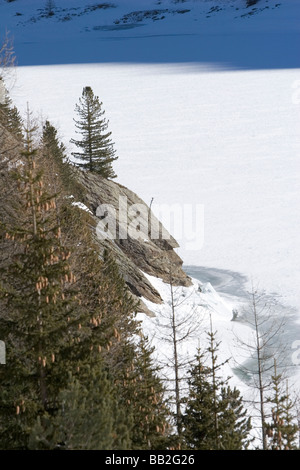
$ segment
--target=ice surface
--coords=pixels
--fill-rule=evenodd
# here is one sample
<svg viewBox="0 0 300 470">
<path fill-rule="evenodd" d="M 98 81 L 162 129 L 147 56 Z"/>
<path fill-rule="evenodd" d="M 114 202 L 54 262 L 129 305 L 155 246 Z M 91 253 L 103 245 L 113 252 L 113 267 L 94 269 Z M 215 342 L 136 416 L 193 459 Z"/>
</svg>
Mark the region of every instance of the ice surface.
<svg viewBox="0 0 300 470">
<path fill-rule="evenodd" d="M 27 100 L 33 110 L 56 125 L 70 152 L 72 148 L 69 142 L 74 135 L 74 108 L 84 86 L 90 85 L 101 99 L 119 158 L 115 165 L 118 181 L 133 190 L 148 204 L 154 198 L 152 207 L 181 245 L 178 251 L 185 264 L 228 269 L 242 273 L 270 292 L 276 292 L 283 297 L 284 302 L 300 308 L 299 279 L 300 175 L 300 138 L 299 127 L 300 105 L 293 101 L 294 85 L 299 78 L 299 70 L 229 71 L 181 66 L 90 64 L 84 65 L 21 67 L 17 70 L 17 80 L 11 95 L 21 111 L 25 113 Z M 171 221 L 164 205 L 190 206 L 192 213 L 198 204 L 204 207 L 204 239 L 198 241 L 193 250 L 187 249 L 189 238 L 195 231 L 196 221 L 182 210 L 181 222 L 172 227 Z"/>
</svg>

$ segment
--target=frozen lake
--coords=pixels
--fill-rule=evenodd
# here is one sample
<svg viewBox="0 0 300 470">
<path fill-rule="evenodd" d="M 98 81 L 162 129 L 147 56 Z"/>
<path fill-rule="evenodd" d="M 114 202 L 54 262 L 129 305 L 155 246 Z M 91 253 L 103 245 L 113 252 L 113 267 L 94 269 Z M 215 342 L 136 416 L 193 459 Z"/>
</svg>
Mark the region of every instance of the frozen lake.
<svg viewBox="0 0 300 470">
<path fill-rule="evenodd" d="M 11 94 L 21 113 L 25 111 L 27 102 L 41 121 L 47 118 L 57 127 L 70 155 L 72 148 L 69 142 L 74 135 L 74 108 L 84 86 L 89 85 L 101 99 L 119 158 L 115 165 L 117 181 L 133 190 L 148 204 L 154 198 L 153 209 L 180 244 L 178 251 L 185 265 L 205 266 L 240 272 L 269 292 L 276 292 L 287 305 L 300 308 L 299 280 L 300 176 L 300 131 L 299 69 L 279 70 L 227 71 L 214 66 L 177 65 L 95 64 L 19 67 L 16 73 L 16 81 Z M 174 205 L 178 208 L 188 208 L 174 226 L 170 214 Z M 202 206 L 201 217 L 195 220 L 197 206 Z"/>
<path fill-rule="evenodd" d="M 237 272 L 232 271 L 223 269 L 211 268 L 199 266 L 183 266 L 184 271 L 191 277 L 199 280 L 204 283 L 209 281 L 216 291 L 221 294 L 225 294 L 243 299 L 247 298 L 247 290 L 246 285 L 248 281 L 247 277 Z"/>
<path fill-rule="evenodd" d="M 288 375 L 293 376 L 292 380 L 297 382 L 299 378 L 300 353 L 298 353 L 300 346 L 300 329 L 299 316 L 296 309 L 281 303 L 280 297 L 273 294 L 264 293 L 263 301 L 272 305 L 269 319 L 266 312 L 267 319 L 265 324 L 260 320 L 262 327 L 260 334 L 264 331 L 271 331 L 275 324 L 281 325 L 279 329 L 280 333 L 274 336 L 276 339 L 272 346 L 274 354 L 278 354 L 278 360 Z M 185 272 L 191 277 L 204 283 L 209 282 L 213 287 L 226 302 L 234 304 L 237 308 L 238 314 L 237 321 L 249 325 L 249 321 L 253 325 L 253 314 L 251 308 L 251 298 L 249 294 L 249 279 L 240 273 L 228 270 L 195 266 L 184 266 Z M 250 368 L 256 369 L 257 363 L 249 359 L 243 364 Z M 242 374 L 239 369 L 233 369 L 239 378 L 247 381 L 247 377 Z M 258 311 L 260 311 L 261 304 L 258 304 Z M 263 293 L 258 292 L 258 296 Z"/>
</svg>

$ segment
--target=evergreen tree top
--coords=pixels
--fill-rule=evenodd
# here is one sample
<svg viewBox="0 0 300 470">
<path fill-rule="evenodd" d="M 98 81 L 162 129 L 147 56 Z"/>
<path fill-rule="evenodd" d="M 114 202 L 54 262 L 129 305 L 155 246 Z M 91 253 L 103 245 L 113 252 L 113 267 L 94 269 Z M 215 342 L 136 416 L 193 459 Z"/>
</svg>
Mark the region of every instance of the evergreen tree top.
<svg viewBox="0 0 300 470">
<path fill-rule="evenodd" d="M 105 178 L 115 178 L 116 176 L 112 167 L 112 162 L 117 159 L 111 138 L 111 133 L 108 129 L 108 122 L 104 116 L 105 112 L 102 108 L 103 103 L 99 101 L 99 97 L 95 95 L 91 87 L 87 86 L 83 88 L 81 99 L 79 97 L 79 104 L 76 104 L 75 109 L 79 117 L 79 120 L 74 119 L 77 133 L 81 135 L 81 140 L 71 139 L 71 143 L 76 145 L 80 151 L 71 154 L 80 161 L 77 166 L 83 169 L 98 173 Z"/>
</svg>

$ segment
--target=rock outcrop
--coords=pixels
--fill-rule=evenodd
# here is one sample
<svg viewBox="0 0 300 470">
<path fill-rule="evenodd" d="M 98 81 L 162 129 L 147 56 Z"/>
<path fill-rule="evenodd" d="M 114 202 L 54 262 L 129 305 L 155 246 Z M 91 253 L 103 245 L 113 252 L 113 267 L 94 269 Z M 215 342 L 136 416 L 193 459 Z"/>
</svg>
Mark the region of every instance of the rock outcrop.
<svg viewBox="0 0 300 470">
<path fill-rule="evenodd" d="M 82 201 L 92 213 L 96 223 L 96 238 L 102 250 L 109 248 L 114 254 L 121 273 L 133 295 L 139 299 L 141 306 L 140 310 L 146 313 L 151 314 L 143 302 L 142 297 L 156 304 L 163 303 L 159 293 L 150 283 L 144 273 L 157 277 L 168 283 L 171 277 L 173 285 L 180 285 L 187 286 L 191 285 L 191 281 L 182 268 L 182 260 L 174 250 L 178 245 L 175 239 L 171 236 L 154 215 L 149 207 L 133 192 L 118 183 L 105 179 L 98 175 L 87 172 L 79 172 L 78 180 L 86 190 Z"/>
</svg>

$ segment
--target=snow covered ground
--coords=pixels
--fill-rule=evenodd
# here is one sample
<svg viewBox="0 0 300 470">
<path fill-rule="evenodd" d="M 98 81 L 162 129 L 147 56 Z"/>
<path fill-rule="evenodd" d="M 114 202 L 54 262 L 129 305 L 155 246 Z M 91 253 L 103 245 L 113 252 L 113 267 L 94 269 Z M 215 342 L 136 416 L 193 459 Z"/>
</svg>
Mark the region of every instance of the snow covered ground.
<svg viewBox="0 0 300 470">
<path fill-rule="evenodd" d="M 244 0 L 190 0 L 179 2 L 172 0 L 116 0 L 114 8 L 91 10 L 92 2 L 88 5 L 78 0 L 56 0 L 55 16 L 43 17 L 42 2 L 31 0 L 10 3 L 0 0 L 0 33 L 6 29 L 12 32 L 19 65 L 15 73 L 11 96 L 21 112 L 25 111 L 27 103 L 41 121 L 48 118 L 57 128 L 70 154 L 73 149 L 69 142 L 74 135 L 74 108 L 84 86 L 90 85 L 102 101 L 119 158 L 115 166 L 119 182 L 133 190 L 148 204 L 154 197 L 153 210 L 180 243 L 178 251 L 184 262 L 201 279 L 197 266 L 203 266 L 203 276 L 210 275 L 205 269 L 216 269 L 225 283 L 230 270 L 246 277 L 245 291 L 252 281 L 269 294 L 278 296 L 284 310 L 291 307 L 298 311 L 286 338 L 291 357 L 299 359 L 293 346 L 300 347 L 299 242 L 300 216 L 300 54 L 300 2 L 296 0 L 260 0 L 254 7 L 246 8 Z M 232 308 L 244 301 L 240 286 L 234 285 L 237 291 L 215 293 L 213 287 L 204 295 L 214 314 L 214 325 L 221 335 L 224 358 L 232 355 L 233 328 L 241 336 L 248 334 L 244 326 L 231 321 Z M 150 333 L 155 330 L 155 320 L 146 317 L 142 320 Z M 162 293 L 168 303 L 167 285 L 152 279 Z M 175 226 L 169 213 L 173 211 L 177 214 Z M 143 16 L 128 13 L 144 11 Z"/>
<path fill-rule="evenodd" d="M 219 283 L 221 294 L 214 289 L 210 282 L 202 282 L 194 277 L 192 287 L 174 287 L 171 295 L 171 286 L 152 276 L 145 275 L 153 285 L 161 294 L 165 304 L 155 305 L 143 298 L 149 309 L 155 313 L 153 317 L 140 313 L 137 318 L 141 323 L 151 343 L 155 348 L 154 357 L 161 368 L 161 375 L 170 394 L 169 405 L 174 404 L 174 352 L 172 322 L 176 325 L 178 363 L 181 397 L 186 396 L 187 390 L 186 378 L 189 367 L 189 361 L 193 361 L 199 347 L 203 353 L 209 345 L 208 331 L 213 331 L 215 335 L 215 346 L 218 342 L 218 364 L 225 363 L 218 372 L 225 378 L 229 378 L 229 386 L 238 388 L 244 400 L 244 405 L 251 419 L 253 428 L 251 434 L 254 438 L 253 447 L 260 446 L 261 428 L 258 409 L 254 402 L 259 403 L 257 386 L 251 377 L 250 371 L 252 365 L 257 371 L 257 362 L 250 359 L 250 346 L 244 345 L 255 345 L 255 333 L 245 320 L 244 309 L 248 310 L 249 305 L 247 295 L 243 285 L 244 279 L 237 274 L 229 271 L 216 270 L 212 273 L 206 270 L 207 277 L 213 276 Z M 293 315 L 280 307 L 271 317 L 269 327 L 283 314 L 290 315 L 286 327 L 282 328 L 276 338 L 274 351 L 276 355 L 283 344 L 287 345 L 293 336 L 296 327 L 298 336 L 300 332 L 300 325 L 295 327 Z M 284 370 L 289 369 L 289 383 L 292 397 L 292 391 L 297 390 L 300 378 L 300 368 L 293 364 L 291 351 L 287 351 L 287 356 L 283 357 L 285 363 Z M 233 315 L 233 308 L 239 312 L 236 319 Z M 233 294 L 230 288 L 230 283 L 234 287 Z M 226 284 L 222 284 L 222 279 L 226 279 Z M 209 354 L 206 359 L 210 365 Z M 196 267 L 193 273 L 197 273 Z"/>
<path fill-rule="evenodd" d="M 119 157 L 115 167 L 119 182 L 135 191 L 148 204 L 154 196 L 153 209 L 180 243 L 179 253 L 186 265 L 206 266 L 237 271 L 253 279 L 262 289 L 279 294 L 285 303 L 300 308 L 299 285 L 300 246 L 298 242 L 300 222 L 300 163 L 299 158 L 300 142 L 299 123 L 300 105 L 293 101 L 294 85 L 299 78 L 299 70 L 253 71 L 229 71 L 182 66 L 85 64 L 81 65 L 18 67 L 16 84 L 11 92 L 14 100 L 23 112 L 28 100 L 32 109 L 44 119 L 49 118 L 56 126 L 71 152 L 69 141 L 74 135 L 74 107 L 85 85 L 90 85 L 101 98 Z M 189 206 L 191 212 L 182 210 L 181 217 L 172 228 L 169 212 L 177 207 Z M 195 219 L 197 205 L 203 206 L 204 218 Z M 190 250 L 188 243 L 193 234 L 195 243 Z M 195 237 L 204 229 L 204 237 Z"/>
</svg>

